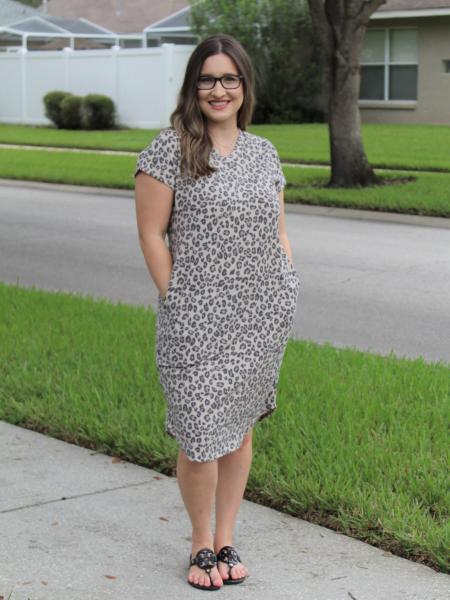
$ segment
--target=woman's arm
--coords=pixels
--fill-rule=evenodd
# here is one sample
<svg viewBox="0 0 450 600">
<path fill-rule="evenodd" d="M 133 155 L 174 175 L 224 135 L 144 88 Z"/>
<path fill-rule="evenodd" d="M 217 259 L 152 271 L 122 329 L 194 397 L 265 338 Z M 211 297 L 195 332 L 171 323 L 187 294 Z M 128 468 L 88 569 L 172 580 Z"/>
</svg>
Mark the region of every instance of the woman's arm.
<svg viewBox="0 0 450 600">
<path fill-rule="evenodd" d="M 280 205 L 280 210 L 279 223 L 278 228 L 280 241 L 282 244 L 291 263 L 293 265 L 292 252 L 290 242 L 287 233 L 285 223 L 284 198 L 284 192 L 282 189 L 278 194 Z"/>
<path fill-rule="evenodd" d="M 165 242 L 166 233 L 171 214 L 174 195 L 174 191 L 167 185 L 161 182 L 152 176 L 140 171 L 135 178 L 135 198 L 137 225 L 140 245 L 151 277 L 159 290 L 161 296 L 165 296 L 173 265 L 171 253 Z"/>
</svg>

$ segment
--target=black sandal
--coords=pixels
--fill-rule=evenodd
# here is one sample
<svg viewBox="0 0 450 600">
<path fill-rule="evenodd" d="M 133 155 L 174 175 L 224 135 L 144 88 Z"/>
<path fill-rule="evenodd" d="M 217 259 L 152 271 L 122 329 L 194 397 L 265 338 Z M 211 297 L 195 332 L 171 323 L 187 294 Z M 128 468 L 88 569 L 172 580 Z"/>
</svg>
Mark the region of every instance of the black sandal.
<svg viewBox="0 0 450 600">
<path fill-rule="evenodd" d="M 233 584 L 242 583 L 246 578 L 246 576 L 239 578 L 232 578 L 231 573 L 232 567 L 240 562 L 240 558 L 235 548 L 232 546 L 227 545 L 227 546 L 222 547 L 220 551 L 216 554 L 217 561 L 221 561 L 226 563 L 230 566 L 228 571 L 229 579 L 223 579 L 223 584 Z"/>
<path fill-rule="evenodd" d="M 221 589 L 219 588 L 223 586 L 215 586 L 212 581 L 211 577 L 210 572 L 213 567 L 217 566 L 217 559 L 215 553 L 209 548 L 206 547 L 199 550 L 194 558 L 192 558 L 192 553 L 190 554 L 189 561 L 189 567 L 195 564 L 207 572 L 210 578 L 211 585 L 207 586 L 192 582 L 188 578 L 188 583 L 194 587 L 205 590 L 212 590 L 210 591 Z"/>
</svg>

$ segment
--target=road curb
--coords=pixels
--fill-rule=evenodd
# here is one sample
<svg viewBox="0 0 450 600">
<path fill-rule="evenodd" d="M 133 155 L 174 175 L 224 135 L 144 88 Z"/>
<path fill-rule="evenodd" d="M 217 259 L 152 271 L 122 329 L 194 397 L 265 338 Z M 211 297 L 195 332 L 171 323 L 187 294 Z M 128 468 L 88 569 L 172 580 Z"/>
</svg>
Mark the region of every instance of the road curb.
<svg viewBox="0 0 450 600">
<path fill-rule="evenodd" d="M 329 217 L 379 221 L 450 229 L 450 219 L 439 217 L 434 217 L 419 215 L 413 215 L 391 212 L 337 207 L 318 205 L 296 204 L 285 202 L 285 212 Z M 48 189 L 56 191 L 134 198 L 134 190 L 88 186 L 83 186 L 11 179 L 0 179 L 0 186 L 11 186 L 35 189 Z"/>
<path fill-rule="evenodd" d="M 336 207 L 317 205 L 295 204 L 285 203 L 285 212 L 290 213 L 298 213 L 311 215 L 341 218 L 379 221 L 421 226 L 425 226 L 450 229 L 450 219 L 439 217 L 433 217 L 421 215 L 411 215 L 392 212 Z"/>
</svg>

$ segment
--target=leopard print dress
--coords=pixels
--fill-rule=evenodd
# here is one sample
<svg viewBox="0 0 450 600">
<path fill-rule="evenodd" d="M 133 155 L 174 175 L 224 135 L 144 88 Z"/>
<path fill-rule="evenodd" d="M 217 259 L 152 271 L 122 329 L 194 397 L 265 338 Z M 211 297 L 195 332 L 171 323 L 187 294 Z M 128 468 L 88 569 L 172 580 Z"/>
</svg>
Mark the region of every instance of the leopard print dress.
<svg viewBox="0 0 450 600">
<path fill-rule="evenodd" d="M 278 222 L 280 211 L 278 193 L 286 183 L 275 146 L 268 139 L 240 129 L 233 151 L 225 157 L 212 148 L 209 162 L 218 169 L 215 173 L 196 179 L 180 176 L 180 146 L 178 134 L 172 127 L 166 127 L 139 154 L 134 175 L 141 171 L 151 175 L 174 190 L 173 206 L 167 232 L 173 266 L 166 295 L 158 297 L 156 328 L 156 362 L 159 378 L 167 403 L 165 431 L 176 440 L 190 460 L 201 462 L 211 461 L 239 448 L 249 428 L 275 411 L 279 372 L 286 345 L 292 330 L 300 284 L 298 273 L 290 261 L 279 239 Z"/>
</svg>

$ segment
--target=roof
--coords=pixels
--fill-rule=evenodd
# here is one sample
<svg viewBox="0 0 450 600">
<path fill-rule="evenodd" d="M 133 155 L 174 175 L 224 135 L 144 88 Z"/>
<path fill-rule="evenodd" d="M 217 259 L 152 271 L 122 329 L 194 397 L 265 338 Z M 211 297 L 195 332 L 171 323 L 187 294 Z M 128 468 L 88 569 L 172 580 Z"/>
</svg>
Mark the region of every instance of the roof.
<svg viewBox="0 0 450 600">
<path fill-rule="evenodd" d="M 423 10 L 450 8 L 450 0 L 387 0 L 386 4 L 380 6 L 377 12 L 388 11 Z"/>
<path fill-rule="evenodd" d="M 41 13 L 39 16 L 32 16 L 22 20 L 10 23 L 1 27 L 1 29 L 19 33 L 38 34 L 46 33 L 55 35 L 62 34 L 76 34 L 80 36 L 87 35 L 99 35 L 110 34 L 114 35 L 114 33 L 100 26 L 98 26 L 84 19 L 66 19 L 58 17 L 51 17 Z"/>
<path fill-rule="evenodd" d="M 68 18 L 83 17 L 88 20 L 119 33 L 131 33 L 142 32 L 143 28 L 150 24 L 154 24 L 163 19 L 174 16 L 177 12 L 190 5 L 190 0 L 66 0 L 47 0 L 47 14 Z"/>
<path fill-rule="evenodd" d="M 371 19 L 411 18 L 422 17 L 431 17 L 450 16 L 450 0 L 387 0 L 386 4 L 381 5 L 371 16 Z"/>
<path fill-rule="evenodd" d="M 154 30 L 163 31 L 167 30 L 171 30 L 190 31 L 191 27 L 188 22 L 188 18 L 190 13 L 191 7 L 187 6 L 176 12 L 147 26 L 143 31 Z"/>
<path fill-rule="evenodd" d="M 12 0 L 0 0 L 0 26 L 32 16 L 38 16 L 44 14 L 40 10 L 33 8 Z"/>
</svg>

